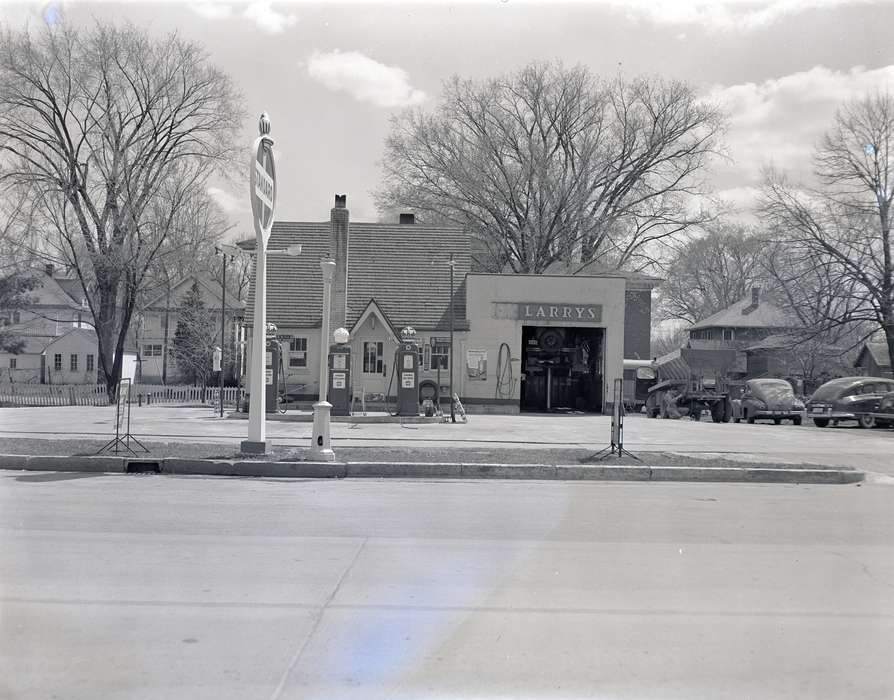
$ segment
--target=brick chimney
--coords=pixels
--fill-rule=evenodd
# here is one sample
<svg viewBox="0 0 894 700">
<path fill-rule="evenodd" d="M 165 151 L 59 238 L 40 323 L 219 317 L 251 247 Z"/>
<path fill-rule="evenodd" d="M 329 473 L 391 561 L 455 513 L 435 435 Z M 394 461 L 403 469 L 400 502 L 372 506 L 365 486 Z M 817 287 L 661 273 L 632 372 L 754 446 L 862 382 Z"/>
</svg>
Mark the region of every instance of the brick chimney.
<svg viewBox="0 0 894 700">
<path fill-rule="evenodd" d="M 45 266 L 45 272 L 47 276 L 52 277 L 53 277 L 55 271 L 54 264 L 52 263 L 46 263 Z"/>
<path fill-rule="evenodd" d="M 400 213 L 399 218 L 399 224 L 404 225 L 410 225 L 415 224 L 415 215 L 412 213 Z"/>
<path fill-rule="evenodd" d="M 760 300 L 760 287 L 755 286 L 751 288 L 751 303 L 747 306 L 742 309 L 742 315 L 747 315 L 751 313 L 756 310 L 759 306 Z"/>
<path fill-rule="evenodd" d="M 333 331 L 338 328 L 346 326 L 347 308 L 347 276 L 349 249 L 349 211 L 346 206 L 346 195 L 335 194 L 335 204 L 330 213 L 330 252 L 336 264 L 333 280 L 331 304 L 331 317 L 330 326 Z M 331 337 L 328 342 L 332 342 Z"/>
</svg>

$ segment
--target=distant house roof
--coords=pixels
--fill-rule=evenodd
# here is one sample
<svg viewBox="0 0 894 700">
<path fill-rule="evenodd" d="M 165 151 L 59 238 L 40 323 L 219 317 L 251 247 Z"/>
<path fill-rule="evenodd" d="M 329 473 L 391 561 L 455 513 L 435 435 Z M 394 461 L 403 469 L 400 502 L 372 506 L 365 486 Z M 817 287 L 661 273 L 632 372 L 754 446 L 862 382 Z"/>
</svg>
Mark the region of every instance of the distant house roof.
<svg viewBox="0 0 894 700">
<path fill-rule="evenodd" d="M 689 327 L 689 331 L 707 328 L 749 328 L 782 329 L 790 328 L 794 325 L 784 312 L 771 303 L 759 299 L 757 304 L 754 303 L 752 295 L 748 295 L 726 308 L 706 318 L 701 320 Z"/>
<path fill-rule="evenodd" d="M 884 341 L 881 342 L 868 342 L 862 347 L 854 364 L 855 367 L 865 366 L 865 355 L 868 353 L 872 358 L 875 363 L 881 369 L 888 370 L 892 369 L 887 345 Z"/>
<path fill-rule="evenodd" d="M 79 279 L 73 278 L 54 278 L 57 283 L 62 289 L 79 307 L 84 296 L 83 288 Z"/>
<path fill-rule="evenodd" d="M 97 344 L 97 337 L 96 333 L 93 329 L 85 328 L 73 328 L 67 332 L 50 340 L 46 345 L 44 349 L 45 351 L 49 352 L 52 346 L 61 341 L 75 334 L 83 337 L 86 342 L 93 344 Z"/>
<path fill-rule="evenodd" d="M 186 275 L 171 285 L 170 309 L 179 308 L 182 295 L 182 291 L 176 291 L 183 286 L 191 287 L 193 279 L 214 298 L 219 302 L 222 297 L 222 285 L 216 280 L 198 275 Z M 228 285 L 227 290 L 226 305 L 228 309 L 241 309 L 245 307 L 245 302 L 237 300 L 236 293 Z M 151 309 L 164 309 L 168 290 L 165 289 L 154 296 L 146 307 Z"/>
<path fill-rule="evenodd" d="M 32 303 L 27 306 L 32 307 L 36 306 L 74 308 L 80 309 L 80 298 L 75 299 L 66 289 L 75 280 L 57 279 L 47 275 L 41 275 L 39 286 L 29 293 Z"/>
<path fill-rule="evenodd" d="M 352 328 L 372 299 L 396 328 L 412 325 L 423 329 L 447 328 L 449 324 L 450 271 L 447 262 L 453 252 L 455 261 L 453 302 L 456 328 L 466 328 L 466 276 L 471 266 L 468 236 L 464 230 L 452 227 L 417 224 L 388 224 L 356 222 L 349 223 L 347 326 Z M 268 245 L 274 249 L 300 244 L 303 251 L 296 257 L 271 255 L 267 259 L 267 320 L 283 327 L 315 327 L 321 323 L 322 281 L 320 261 L 329 254 L 331 223 L 326 222 L 275 222 Z M 246 306 L 246 318 L 249 323 L 253 314 L 254 286 L 252 282 Z M 250 249 L 249 241 L 239 245 Z"/>
</svg>

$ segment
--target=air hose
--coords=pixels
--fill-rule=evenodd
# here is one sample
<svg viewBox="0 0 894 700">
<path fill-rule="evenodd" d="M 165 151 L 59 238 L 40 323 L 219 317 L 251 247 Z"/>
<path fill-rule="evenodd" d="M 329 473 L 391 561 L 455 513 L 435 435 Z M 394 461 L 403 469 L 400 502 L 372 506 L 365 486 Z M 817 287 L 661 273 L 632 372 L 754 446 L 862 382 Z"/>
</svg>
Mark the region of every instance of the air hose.
<svg viewBox="0 0 894 700">
<path fill-rule="evenodd" d="M 511 356 L 511 347 L 505 342 L 500 345 L 498 353 L 497 366 L 497 381 L 495 391 L 495 398 L 506 399 L 512 398 L 514 387 L 514 380 L 512 375 Z"/>
<path fill-rule="evenodd" d="M 397 364 L 397 351 L 395 351 L 393 363 L 392 372 L 389 379 L 388 387 L 385 394 L 386 411 L 390 416 L 395 417 L 399 414 L 395 411 L 394 413 L 389 406 L 389 397 L 392 384 L 396 370 Z M 395 407 L 396 410 L 396 404 Z"/>
</svg>

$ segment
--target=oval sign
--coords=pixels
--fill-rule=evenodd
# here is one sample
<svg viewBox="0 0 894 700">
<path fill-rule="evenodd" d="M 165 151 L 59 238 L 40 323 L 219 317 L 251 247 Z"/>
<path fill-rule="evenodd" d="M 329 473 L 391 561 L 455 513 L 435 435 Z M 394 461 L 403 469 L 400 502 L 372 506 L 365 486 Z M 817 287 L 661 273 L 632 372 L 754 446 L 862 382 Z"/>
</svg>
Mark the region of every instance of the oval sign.
<svg viewBox="0 0 894 700">
<path fill-rule="evenodd" d="M 276 185 L 275 165 L 271 139 L 262 137 L 258 139 L 256 151 L 252 159 L 250 181 L 252 213 L 262 230 L 269 231 L 273 224 L 277 190 Z"/>
</svg>

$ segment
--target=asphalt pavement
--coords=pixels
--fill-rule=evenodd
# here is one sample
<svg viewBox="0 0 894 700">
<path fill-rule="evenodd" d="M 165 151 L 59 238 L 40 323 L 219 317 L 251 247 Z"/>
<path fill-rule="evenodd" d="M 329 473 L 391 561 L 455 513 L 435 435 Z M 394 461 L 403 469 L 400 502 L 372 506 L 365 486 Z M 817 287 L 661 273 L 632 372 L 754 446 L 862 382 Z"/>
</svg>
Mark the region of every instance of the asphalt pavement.
<svg viewBox="0 0 894 700">
<path fill-rule="evenodd" d="M 623 699 L 761 698 L 890 699 L 894 693 L 894 485 L 815 486 L 734 484 L 302 480 L 0 472 L 0 696 L 14 698 L 241 698 L 360 699 L 578 698 Z"/>
</svg>

